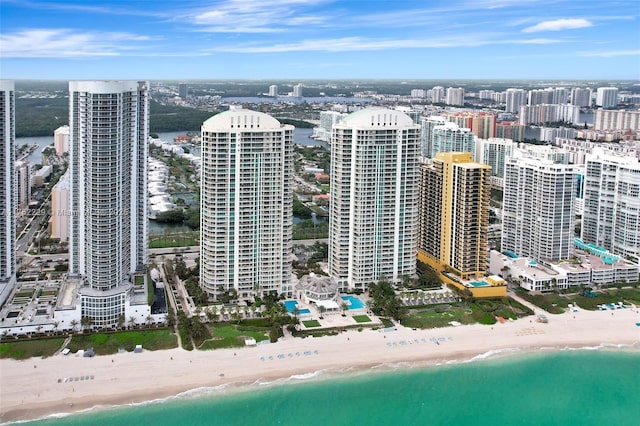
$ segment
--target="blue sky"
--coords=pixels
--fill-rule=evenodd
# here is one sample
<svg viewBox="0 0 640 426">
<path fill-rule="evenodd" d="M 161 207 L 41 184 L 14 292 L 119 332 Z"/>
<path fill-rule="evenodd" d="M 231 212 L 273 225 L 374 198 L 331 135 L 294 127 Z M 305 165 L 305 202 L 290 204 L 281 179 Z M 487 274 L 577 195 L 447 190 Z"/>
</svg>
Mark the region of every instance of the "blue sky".
<svg viewBox="0 0 640 426">
<path fill-rule="evenodd" d="M 410 79 L 640 79 L 640 0 L 611 1 L 601 0 L 349 0 L 202 0 L 198 1 L 136 0 L 91 1 L 53 0 L 2 0 L 0 4 L 0 77 L 20 79 Z"/>
</svg>

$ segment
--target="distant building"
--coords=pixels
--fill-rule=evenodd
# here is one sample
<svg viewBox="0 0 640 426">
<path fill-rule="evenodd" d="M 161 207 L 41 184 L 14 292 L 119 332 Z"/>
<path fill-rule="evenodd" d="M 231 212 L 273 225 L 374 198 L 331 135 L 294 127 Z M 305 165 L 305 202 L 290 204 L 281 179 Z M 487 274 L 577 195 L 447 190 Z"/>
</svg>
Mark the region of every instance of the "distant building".
<svg viewBox="0 0 640 426">
<path fill-rule="evenodd" d="M 304 97 L 303 96 L 303 85 L 301 84 L 297 84 L 293 86 L 293 97 L 300 98 Z"/>
<path fill-rule="evenodd" d="M 25 161 L 17 161 L 15 164 L 15 173 L 17 188 L 17 207 L 21 210 L 26 209 L 30 201 L 31 189 L 31 180 L 30 171 L 31 171 L 29 163 Z"/>
<path fill-rule="evenodd" d="M 344 113 L 333 111 L 320 111 L 320 121 L 319 125 L 313 129 L 313 137 L 316 139 L 321 140 L 326 142 L 330 142 L 332 129 L 334 125 L 338 123 L 340 119 L 341 119 L 348 114 Z"/>
<path fill-rule="evenodd" d="M 604 108 L 610 108 L 615 107 L 618 103 L 618 88 L 612 87 L 601 87 L 597 89 L 596 98 L 596 106 Z"/>
<path fill-rule="evenodd" d="M 489 219 L 490 177 L 490 167 L 484 164 L 473 162 L 471 153 L 450 152 L 437 154 L 431 163 L 422 163 L 420 171 L 420 190 L 418 251 L 437 264 L 435 270 L 449 269 L 462 280 L 481 278 L 485 276 Z"/>
<path fill-rule="evenodd" d="M 269 92 L 268 92 L 270 97 L 278 97 L 278 86 L 276 85 L 270 85 L 269 88 Z"/>
<path fill-rule="evenodd" d="M 0 307 L 4 303 L 15 285 L 16 277 L 16 219 L 15 215 L 17 200 L 15 170 L 15 93 L 14 80 L 0 80 L 0 187 L 2 204 L 0 208 L 1 212 L 0 217 Z"/>
<path fill-rule="evenodd" d="M 427 91 L 423 89 L 412 89 L 410 94 L 412 98 L 426 98 L 427 94 Z"/>
<path fill-rule="evenodd" d="M 598 131 L 603 130 L 627 130 L 640 131 L 640 110 L 636 110 L 632 111 L 628 110 L 614 110 L 598 109 L 595 111 L 594 122 L 594 130 Z"/>
<path fill-rule="evenodd" d="M 420 151 L 420 156 L 427 158 L 432 158 L 433 136 L 433 130 L 436 126 L 440 126 L 444 125 L 447 121 L 446 117 L 436 116 L 430 116 L 424 117 L 421 121 Z"/>
<path fill-rule="evenodd" d="M 516 142 L 522 142 L 524 139 L 525 126 L 513 121 L 503 121 L 496 125 L 496 138 L 511 139 Z"/>
<path fill-rule="evenodd" d="M 526 105 L 527 101 L 527 92 L 522 89 L 510 88 L 506 90 L 506 105 L 505 112 L 519 113 L 521 105 Z M 502 137 L 499 134 L 498 137 Z"/>
<path fill-rule="evenodd" d="M 432 139 L 432 146 L 430 150 L 431 157 L 435 158 L 436 154 L 444 152 L 468 152 L 475 156 L 475 147 L 474 136 L 469 128 L 460 128 L 455 123 L 447 122 L 442 125 L 438 125 L 433 128 Z"/>
<path fill-rule="evenodd" d="M 448 120 L 455 123 L 462 128 L 469 128 L 476 137 L 486 139 L 495 137 L 496 129 L 496 115 L 484 112 L 460 112 L 458 113 L 448 113 L 444 115 Z"/>
<path fill-rule="evenodd" d="M 51 238 L 58 239 L 62 242 L 68 241 L 69 237 L 69 229 L 70 219 L 72 212 L 70 208 L 70 175 L 69 170 L 63 175 L 55 186 L 51 189 L 51 216 L 49 221 Z"/>
<path fill-rule="evenodd" d="M 400 283 L 405 276 L 412 276 L 416 270 L 416 249 L 419 139 L 420 129 L 407 114 L 388 109 L 369 108 L 350 114 L 334 126 L 331 154 L 331 200 L 329 222 L 329 275 L 336 280 L 341 291 L 360 289 L 365 291 L 368 284 L 384 278 L 393 283 Z"/>
<path fill-rule="evenodd" d="M 490 180 L 492 185 L 498 188 L 503 188 L 504 184 L 505 163 L 507 158 L 511 156 L 512 152 L 516 145 L 511 139 L 496 138 L 482 139 L 475 139 L 475 157 L 478 162 L 484 164 L 491 166 Z"/>
<path fill-rule="evenodd" d="M 575 211 L 574 203 L 576 182 L 574 166 L 559 163 L 543 158 L 554 154 L 515 149 L 513 155 L 506 160 L 503 201 L 502 249 L 511 251 L 522 257 L 528 257 L 543 261 L 553 261 L 569 258 L 572 254 Z"/>
<path fill-rule="evenodd" d="M 291 297 L 293 290 L 291 279 L 292 271 L 291 243 L 292 227 L 292 175 L 294 126 L 282 124 L 270 115 L 245 109 L 233 109 L 218 114 L 205 121 L 202 126 L 201 212 L 200 285 L 210 298 L 217 300 L 222 292 L 235 290 L 241 299 L 273 292 Z"/>
<path fill-rule="evenodd" d="M 445 92 L 446 94 L 444 87 L 440 86 L 435 86 L 430 90 L 432 103 L 441 103 L 445 101 Z"/>
<path fill-rule="evenodd" d="M 57 155 L 61 156 L 69 151 L 69 137 L 70 131 L 68 125 L 65 125 L 58 128 L 54 131 L 54 147 Z"/>
<path fill-rule="evenodd" d="M 188 95 L 188 88 L 187 84 L 183 83 L 182 83 L 178 85 L 179 97 L 183 100 L 187 99 Z"/>
<path fill-rule="evenodd" d="M 464 105 L 464 88 L 457 88 L 449 87 L 446 91 L 446 100 L 445 102 L 447 105 L 462 106 Z"/>
<path fill-rule="evenodd" d="M 571 92 L 571 104 L 581 107 L 591 107 L 592 103 L 592 90 L 589 88 L 573 88 Z"/>
</svg>

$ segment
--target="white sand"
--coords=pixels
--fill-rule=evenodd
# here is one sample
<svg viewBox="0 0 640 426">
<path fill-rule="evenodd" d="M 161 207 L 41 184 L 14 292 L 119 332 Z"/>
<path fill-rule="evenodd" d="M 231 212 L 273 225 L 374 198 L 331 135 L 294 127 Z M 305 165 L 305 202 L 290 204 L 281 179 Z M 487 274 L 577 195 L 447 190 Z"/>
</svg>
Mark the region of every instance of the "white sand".
<svg viewBox="0 0 640 426">
<path fill-rule="evenodd" d="M 415 330 L 399 327 L 397 331 L 383 332 L 370 330 L 345 332 L 337 336 L 301 339 L 288 337 L 276 343 L 247 348 L 189 352 L 180 349 L 85 358 L 72 355 L 22 361 L 0 359 L 0 422 L 32 419 L 55 413 L 72 412 L 100 405 L 119 405 L 167 397 L 196 388 L 232 384 L 238 385 L 278 379 L 324 370 L 368 367 L 382 364 L 433 365 L 450 361 L 460 361 L 486 357 L 499 352 L 589 347 L 624 347 L 640 353 L 640 327 L 635 325 L 640 319 L 639 310 L 623 309 L 614 311 L 582 311 L 550 316 L 547 324 L 536 323 L 533 317 L 491 326 L 476 325 L 424 330 Z M 82 377 L 88 379 L 69 381 L 64 379 Z"/>
</svg>

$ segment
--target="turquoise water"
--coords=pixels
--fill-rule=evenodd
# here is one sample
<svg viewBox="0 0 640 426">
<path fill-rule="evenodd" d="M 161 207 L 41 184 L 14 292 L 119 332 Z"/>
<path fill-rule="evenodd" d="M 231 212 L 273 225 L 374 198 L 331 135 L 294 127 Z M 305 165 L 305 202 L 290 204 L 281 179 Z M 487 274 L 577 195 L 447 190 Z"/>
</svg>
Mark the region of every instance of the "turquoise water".
<svg viewBox="0 0 640 426">
<path fill-rule="evenodd" d="M 485 281 L 471 281 L 469 284 L 473 287 L 485 287 L 489 286 L 489 283 Z"/>
<path fill-rule="evenodd" d="M 640 352 L 581 350 L 518 355 L 469 363 L 426 368 L 376 369 L 350 373 L 340 373 L 335 377 L 322 374 L 317 378 L 306 380 L 291 380 L 266 386 L 253 385 L 237 393 L 214 390 L 207 394 L 130 407 L 123 407 L 30 423 L 49 426 L 86 425 L 245 425 L 249 426 L 288 425 L 475 425 L 635 425 L 640 417 Z"/>
<path fill-rule="evenodd" d="M 341 296 L 342 300 L 351 302 L 350 303 L 348 309 L 360 309 L 364 307 L 364 305 L 362 301 L 358 298 L 353 296 Z"/>
<path fill-rule="evenodd" d="M 298 302 L 294 300 L 287 300 L 283 302 L 287 311 L 287 312 L 292 313 Z"/>
</svg>

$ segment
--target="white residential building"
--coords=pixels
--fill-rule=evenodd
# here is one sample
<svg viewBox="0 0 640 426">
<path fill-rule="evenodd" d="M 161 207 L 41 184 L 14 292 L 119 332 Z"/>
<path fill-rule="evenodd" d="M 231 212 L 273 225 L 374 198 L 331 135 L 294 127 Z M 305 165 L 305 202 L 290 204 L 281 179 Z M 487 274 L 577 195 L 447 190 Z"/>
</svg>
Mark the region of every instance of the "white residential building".
<svg viewBox="0 0 640 426">
<path fill-rule="evenodd" d="M 506 160 L 503 203 L 502 249 L 511 251 L 522 257 L 530 257 L 538 260 L 551 261 L 570 258 L 574 234 L 574 203 L 576 183 L 573 166 L 536 158 L 521 149 L 515 149 L 512 156 Z"/>
<path fill-rule="evenodd" d="M 431 158 L 434 158 L 438 153 L 449 152 L 469 152 L 475 155 L 475 148 L 474 135 L 470 128 L 462 128 L 452 122 L 446 122 L 442 125 L 438 125 L 434 126 L 432 132 L 431 147 L 429 150 Z"/>
<path fill-rule="evenodd" d="M 321 140 L 326 142 L 330 142 L 331 138 L 331 134 L 333 126 L 339 122 L 339 120 L 348 115 L 345 113 L 334 111 L 320 111 L 320 122 L 318 126 L 313 129 L 313 137 L 316 139 Z"/>
<path fill-rule="evenodd" d="M 268 91 L 269 96 L 274 97 L 278 97 L 278 86 L 276 85 L 270 85 L 269 88 L 269 93 Z"/>
<path fill-rule="evenodd" d="M 464 105 L 464 88 L 456 88 L 450 87 L 446 89 L 446 100 L 445 102 L 447 105 L 462 106 Z"/>
<path fill-rule="evenodd" d="M 293 139 L 294 126 L 284 125 L 270 115 L 245 109 L 234 109 L 217 114 L 202 124 L 201 146 L 202 158 L 201 181 L 201 213 L 200 284 L 211 298 L 217 299 L 221 292 L 234 290 L 243 298 L 274 292 L 291 296 L 293 290 L 291 282 L 292 189 Z"/>
<path fill-rule="evenodd" d="M 445 117 L 439 116 L 430 116 L 422 118 L 421 123 L 421 129 L 420 156 L 427 158 L 433 158 L 432 152 L 433 140 L 433 129 L 437 126 L 442 126 L 449 121 Z"/>
<path fill-rule="evenodd" d="M 445 94 L 446 92 L 444 87 L 440 86 L 435 86 L 430 90 L 432 103 L 440 103 L 445 101 Z"/>
<path fill-rule="evenodd" d="M 0 160 L 1 164 L 0 173 L 0 187 L 2 204 L 0 218 L 0 307 L 5 302 L 15 283 L 16 277 L 16 219 L 15 215 L 17 198 L 15 171 L 15 94 L 14 80 L 0 80 Z"/>
<path fill-rule="evenodd" d="M 69 250 L 70 254 L 69 275 L 83 280 L 80 288 L 82 317 L 88 317 L 95 327 L 115 327 L 123 318 L 135 317 L 136 323 L 144 323 L 151 310 L 147 303 L 146 284 L 139 285 L 140 278 L 146 283 L 146 270 L 148 245 L 147 224 L 148 196 L 147 192 L 148 124 L 149 111 L 148 82 L 124 81 L 71 81 L 69 85 L 70 109 L 70 209 Z"/>
<path fill-rule="evenodd" d="M 614 254 L 626 257 L 637 257 L 640 253 L 640 163 L 637 158 L 626 155 L 613 155 L 595 147 L 592 154 L 586 156 L 585 195 L 581 234 L 581 239 L 586 243 L 595 244 L 608 250 Z"/>
<path fill-rule="evenodd" d="M 595 111 L 594 122 L 594 130 L 598 131 L 603 130 L 627 130 L 640 131 L 640 110 L 628 111 L 630 110 L 612 110 L 598 109 Z"/>
<path fill-rule="evenodd" d="M 527 101 L 527 92 L 522 89 L 510 88 L 506 90 L 506 105 L 505 112 L 509 113 L 519 113 L 521 105 L 526 105 Z"/>
<path fill-rule="evenodd" d="M 601 87 L 597 89 L 596 96 L 596 105 L 604 108 L 608 108 L 615 107 L 618 102 L 618 88 L 612 87 Z"/>
<path fill-rule="evenodd" d="M 341 290 L 366 289 L 368 284 L 384 278 L 394 283 L 401 283 L 402 277 L 414 275 L 416 267 L 418 206 L 419 146 L 420 126 L 413 123 L 410 117 L 398 111 L 372 108 L 352 113 L 334 127 L 331 149 L 331 194 L 329 233 L 329 273 L 337 282 Z"/>
<path fill-rule="evenodd" d="M 493 187 L 503 188 L 504 184 L 504 178 L 506 159 L 510 157 L 516 145 L 511 139 L 499 138 L 491 138 L 487 139 L 475 139 L 475 157 L 477 162 L 491 166 L 490 181 Z"/>
<path fill-rule="evenodd" d="M 57 155 L 60 156 L 69 151 L 69 140 L 70 130 L 68 125 L 65 125 L 58 128 L 54 131 L 54 147 Z"/>
<path fill-rule="evenodd" d="M 27 208 L 30 201 L 31 187 L 31 178 L 30 174 L 31 170 L 29 162 L 23 161 L 16 161 L 15 166 L 15 173 L 17 193 L 16 203 L 19 210 L 23 210 Z"/>
<path fill-rule="evenodd" d="M 303 86 L 301 83 L 293 86 L 293 97 L 300 98 L 304 97 L 303 96 Z"/>
<path fill-rule="evenodd" d="M 70 202 L 70 173 L 68 169 L 51 191 L 51 216 L 49 222 L 50 226 L 51 238 L 59 239 L 62 243 L 69 240 L 69 227 L 71 215 Z"/>
<path fill-rule="evenodd" d="M 581 107 L 591 107 L 592 103 L 592 90 L 589 88 L 573 88 L 571 92 L 571 104 Z"/>
</svg>

